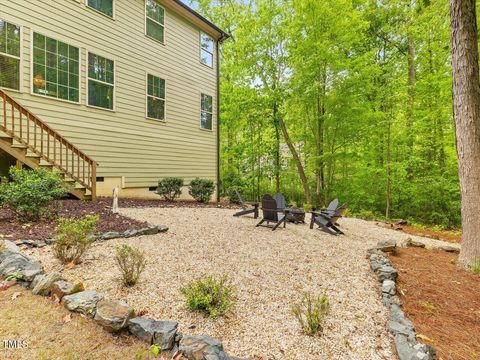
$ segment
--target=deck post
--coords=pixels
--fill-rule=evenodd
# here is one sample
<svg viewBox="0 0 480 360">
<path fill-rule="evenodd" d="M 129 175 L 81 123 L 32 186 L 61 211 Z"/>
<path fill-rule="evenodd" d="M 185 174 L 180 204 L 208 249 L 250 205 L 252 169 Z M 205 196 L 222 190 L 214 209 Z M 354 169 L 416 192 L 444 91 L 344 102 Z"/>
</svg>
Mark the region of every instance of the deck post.
<svg viewBox="0 0 480 360">
<path fill-rule="evenodd" d="M 97 166 L 96 162 L 94 162 L 92 163 L 92 167 L 91 182 L 92 180 L 91 187 L 91 197 L 92 201 L 96 200 L 96 176 L 97 172 L 96 168 Z"/>
</svg>

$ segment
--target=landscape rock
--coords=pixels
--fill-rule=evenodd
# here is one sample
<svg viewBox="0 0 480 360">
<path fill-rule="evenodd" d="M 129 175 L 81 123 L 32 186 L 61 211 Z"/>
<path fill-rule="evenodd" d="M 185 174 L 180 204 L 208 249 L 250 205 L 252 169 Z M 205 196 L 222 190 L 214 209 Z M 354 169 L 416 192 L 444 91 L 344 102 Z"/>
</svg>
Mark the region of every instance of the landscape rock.
<svg viewBox="0 0 480 360">
<path fill-rule="evenodd" d="M 439 248 L 437 249 L 443 250 L 447 252 L 459 253 L 460 251 L 460 245 L 456 244 L 442 244 L 435 247 Z"/>
<path fill-rule="evenodd" d="M 87 315 L 94 316 L 96 307 L 99 301 L 103 300 L 104 295 L 94 291 L 87 290 L 70 295 L 65 296 L 62 298 L 62 302 L 67 309 L 74 312 L 78 312 Z"/>
<path fill-rule="evenodd" d="M 162 225 L 160 226 L 158 226 L 159 233 L 163 233 L 168 231 L 169 230 L 168 226 Z"/>
<path fill-rule="evenodd" d="M 382 284 L 382 292 L 391 295 L 395 295 L 396 291 L 396 285 L 394 281 L 387 279 L 388 280 L 384 280 Z"/>
<path fill-rule="evenodd" d="M 208 336 L 185 336 L 180 342 L 179 347 L 179 351 L 186 359 L 191 360 L 229 360 L 232 358 L 224 352 L 223 346 L 221 342 L 216 339 L 212 338 Z"/>
<path fill-rule="evenodd" d="M 128 326 L 128 320 L 134 317 L 134 311 L 128 304 L 107 300 L 102 300 L 97 303 L 94 319 L 97 322 L 106 330 L 113 333 L 117 332 Z"/>
<path fill-rule="evenodd" d="M 129 320 L 129 331 L 140 339 L 150 344 L 157 343 L 162 350 L 171 350 L 175 344 L 177 333 L 178 323 L 173 321 L 157 321 L 141 317 L 137 317 Z"/>
<path fill-rule="evenodd" d="M 44 276 L 44 274 L 40 274 L 36 276 L 35 277 L 31 283 L 29 284 L 29 288 L 33 289 L 40 282 Z"/>
<path fill-rule="evenodd" d="M 396 241 L 394 240 L 382 240 L 377 243 L 377 249 L 382 251 L 386 253 L 394 253 L 396 249 Z"/>
<path fill-rule="evenodd" d="M 51 245 L 55 243 L 57 240 L 54 238 L 49 238 L 51 239 L 46 239 L 45 242 L 47 245 Z"/>
<path fill-rule="evenodd" d="M 2 241 L 0 241 L 0 263 L 9 256 L 15 254 L 20 254 L 20 248 L 14 243 L 10 241 L 6 240 Z"/>
<path fill-rule="evenodd" d="M 417 247 L 424 248 L 426 247 L 425 243 L 415 240 L 414 240 L 411 238 L 407 238 L 405 241 L 404 245 L 407 247 Z"/>
<path fill-rule="evenodd" d="M 39 280 L 33 288 L 32 293 L 32 294 L 37 295 L 47 296 L 50 295 L 53 285 L 55 282 L 62 279 L 62 276 L 58 273 L 54 272 L 43 275 Z"/>
<path fill-rule="evenodd" d="M 101 241 L 113 239 L 118 238 L 122 238 L 123 236 L 124 235 L 118 232 L 106 232 L 104 233 L 99 235 L 97 239 L 97 240 Z"/>
<path fill-rule="evenodd" d="M 40 263 L 36 262 L 32 262 L 26 257 L 19 253 L 13 253 L 5 258 L 0 264 L 0 274 L 4 277 L 8 277 L 8 276 L 16 273 L 22 276 L 22 280 L 26 282 L 31 282 L 38 275 L 44 273 L 44 270 Z"/>
<path fill-rule="evenodd" d="M 382 265 L 377 271 L 377 275 L 380 281 L 383 283 L 383 281 L 388 280 L 396 281 L 398 274 L 397 270 L 392 266 L 386 265 Z"/>
<path fill-rule="evenodd" d="M 84 285 L 81 281 L 77 281 L 73 283 L 62 280 L 58 281 L 57 281 L 53 284 L 51 293 L 55 296 L 60 300 L 65 296 L 74 294 L 85 290 Z"/>
</svg>

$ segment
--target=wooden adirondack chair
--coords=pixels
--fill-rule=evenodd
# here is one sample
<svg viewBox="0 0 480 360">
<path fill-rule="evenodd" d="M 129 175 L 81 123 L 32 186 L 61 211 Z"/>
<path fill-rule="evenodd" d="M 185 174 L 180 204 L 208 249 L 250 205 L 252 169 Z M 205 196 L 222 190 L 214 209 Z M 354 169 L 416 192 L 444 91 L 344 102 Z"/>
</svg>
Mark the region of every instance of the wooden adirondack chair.
<svg viewBox="0 0 480 360">
<path fill-rule="evenodd" d="M 285 198 L 283 194 L 279 192 L 277 192 L 274 197 L 274 198 L 277 202 L 278 209 L 284 209 L 288 210 L 287 219 L 287 221 L 297 224 L 298 223 L 304 223 L 305 221 L 305 211 L 302 209 L 292 208 L 291 205 L 287 204 Z"/>
<path fill-rule="evenodd" d="M 267 194 L 262 198 L 262 207 L 263 219 L 255 226 L 263 226 L 271 228 L 273 232 L 275 230 L 283 223 L 285 229 L 287 219 L 288 209 L 278 209 L 277 202 L 271 195 Z M 273 227 L 269 223 L 274 223 Z M 262 225 L 266 222 L 266 225 Z"/>
<path fill-rule="evenodd" d="M 240 193 L 237 189 L 234 189 L 235 193 L 241 206 L 242 206 L 242 210 L 234 214 L 235 217 L 239 217 L 245 215 L 253 213 L 255 218 L 256 220 L 259 216 L 259 203 L 257 202 L 245 202 L 242 197 Z"/>
<path fill-rule="evenodd" d="M 321 213 L 324 213 L 329 215 L 335 213 L 336 209 L 337 210 L 339 203 L 338 199 L 333 199 L 327 207 L 320 210 Z"/>
<path fill-rule="evenodd" d="M 310 227 L 312 230 L 316 223 L 321 229 L 330 234 L 335 235 L 344 234 L 336 225 L 336 223 L 343 215 L 347 208 L 346 203 L 335 210 L 334 214 L 329 214 L 321 212 L 312 212 L 312 215 Z"/>
</svg>

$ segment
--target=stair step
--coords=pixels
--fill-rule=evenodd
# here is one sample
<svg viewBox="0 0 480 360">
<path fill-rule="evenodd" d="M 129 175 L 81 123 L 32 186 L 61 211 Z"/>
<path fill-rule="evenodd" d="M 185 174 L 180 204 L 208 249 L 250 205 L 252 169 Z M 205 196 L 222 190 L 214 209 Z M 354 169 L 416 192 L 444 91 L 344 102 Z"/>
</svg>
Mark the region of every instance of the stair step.
<svg viewBox="0 0 480 360">
<path fill-rule="evenodd" d="M 24 156 L 31 158 L 41 158 L 41 156 L 35 153 L 31 152 L 28 153 Z"/>
<path fill-rule="evenodd" d="M 12 148 L 25 149 L 27 148 L 27 146 L 23 144 L 17 143 L 15 143 L 11 145 Z"/>
</svg>

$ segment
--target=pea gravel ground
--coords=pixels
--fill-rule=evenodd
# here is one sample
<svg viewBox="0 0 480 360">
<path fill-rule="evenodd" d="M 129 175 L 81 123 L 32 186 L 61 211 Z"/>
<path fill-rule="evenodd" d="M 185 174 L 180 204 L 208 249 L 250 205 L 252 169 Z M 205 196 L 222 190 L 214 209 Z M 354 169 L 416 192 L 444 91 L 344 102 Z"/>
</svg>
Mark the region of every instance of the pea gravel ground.
<svg viewBox="0 0 480 360">
<path fill-rule="evenodd" d="M 134 208 L 122 210 L 122 214 L 141 221 L 167 225 L 170 229 L 168 233 L 128 239 L 112 240 L 95 244 L 86 256 L 83 263 L 72 269 L 65 269 L 53 257 L 50 247 L 26 250 L 34 257 L 41 261 L 48 271 L 61 271 L 67 279 L 81 279 L 87 288 L 103 292 L 110 299 L 125 300 L 138 311 L 145 310 L 150 318 L 179 320 L 180 331 L 186 334 L 204 334 L 220 339 L 230 354 L 243 357 L 257 356 L 264 360 L 291 359 L 299 360 L 330 359 L 396 359 L 392 346 L 393 340 L 386 330 L 387 309 L 382 305 L 377 283 L 365 257 L 365 250 L 376 245 L 378 240 L 392 238 L 400 240 L 408 235 L 381 228 L 370 222 L 347 218 L 340 221 L 346 236 L 335 237 L 318 230 L 310 230 L 307 225 L 288 224 L 286 229 L 281 228 L 274 232 L 267 228 L 255 227 L 256 222 L 252 217 L 233 218 L 234 210 L 210 208 Z M 219 275 L 228 273 L 237 290 L 236 308 L 225 318 L 209 319 L 199 314 L 190 312 L 185 308 L 180 288 L 189 281 L 208 274 Z M 331 312 L 327 320 L 323 336 L 311 337 L 303 335 L 296 320 L 290 313 L 290 306 L 306 291 L 320 295 L 326 291 L 331 303 Z M 148 253 L 148 265 L 139 283 L 133 288 L 123 288 L 114 260 L 115 246 L 126 243 L 138 247 Z"/>
</svg>

